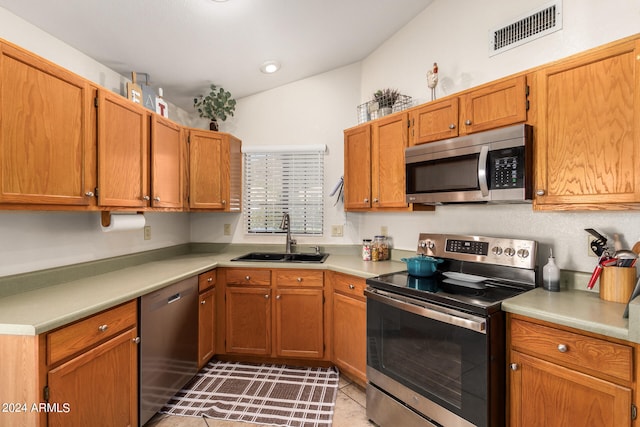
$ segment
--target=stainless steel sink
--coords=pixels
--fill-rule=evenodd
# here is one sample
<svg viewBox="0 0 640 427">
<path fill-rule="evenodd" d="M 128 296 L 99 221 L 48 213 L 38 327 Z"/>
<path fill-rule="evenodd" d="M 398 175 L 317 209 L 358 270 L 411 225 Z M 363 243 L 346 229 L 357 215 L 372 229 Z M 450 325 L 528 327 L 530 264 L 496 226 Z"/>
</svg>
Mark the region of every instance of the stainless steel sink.
<svg viewBox="0 0 640 427">
<path fill-rule="evenodd" d="M 282 262 L 305 263 L 323 263 L 330 254 L 324 253 L 315 254 L 313 253 L 294 253 L 290 254 L 280 253 L 256 252 L 253 252 L 234 258 L 230 261 L 270 262 Z"/>
</svg>

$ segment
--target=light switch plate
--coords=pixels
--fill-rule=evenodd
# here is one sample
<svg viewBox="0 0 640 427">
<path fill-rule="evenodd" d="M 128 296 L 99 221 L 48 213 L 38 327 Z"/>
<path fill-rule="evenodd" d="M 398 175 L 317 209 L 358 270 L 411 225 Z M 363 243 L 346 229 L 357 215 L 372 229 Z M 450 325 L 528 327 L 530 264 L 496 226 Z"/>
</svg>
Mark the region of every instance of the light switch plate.
<svg viewBox="0 0 640 427">
<path fill-rule="evenodd" d="M 231 235 L 231 224 L 224 224 L 223 233 L 226 237 L 227 236 Z"/>
<path fill-rule="evenodd" d="M 331 228 L 331 236 L 334 237 L 342 237 L 343 235 L 343 226 L 341 225 L 332 225 Z"/>
<path fill-rule="evenodd" d="M 144 225 L 144 240 L 150 240 L 151 238 L 151 227 L 150 225 L 146 225 L 145 227 Z"/>
</svg>

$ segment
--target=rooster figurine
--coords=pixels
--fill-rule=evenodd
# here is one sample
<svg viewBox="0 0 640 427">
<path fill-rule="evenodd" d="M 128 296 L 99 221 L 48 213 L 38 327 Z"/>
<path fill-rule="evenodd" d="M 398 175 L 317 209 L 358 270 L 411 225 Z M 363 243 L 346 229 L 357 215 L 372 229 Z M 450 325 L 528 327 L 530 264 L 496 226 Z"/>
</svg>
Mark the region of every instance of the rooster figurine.
<svg viewBox="0 0 640 427">
<path fill-rule="evenodd" d="M 427 72 L 427 78 L 428 86 L 431 90 L 431 96 L 432 100 L 436 100 L 436 92 L 435 94 L 437 84 L 438 82 L 438 67 L 437 63 L 434 62 L 432 69 Z"/>
</svg>

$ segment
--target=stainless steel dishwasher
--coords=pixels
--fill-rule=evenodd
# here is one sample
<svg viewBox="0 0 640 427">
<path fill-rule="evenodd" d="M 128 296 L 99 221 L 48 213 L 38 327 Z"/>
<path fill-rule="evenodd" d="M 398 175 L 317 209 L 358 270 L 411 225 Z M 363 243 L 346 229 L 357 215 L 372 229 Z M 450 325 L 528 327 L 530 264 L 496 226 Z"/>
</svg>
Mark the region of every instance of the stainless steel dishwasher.
<svg viewBox="0 0 640 427">
<path fill-rule="evenodd" d="M 179 390 L 197 373 L 198 308 L 198 280 L 195 276 L 141 297 L 140 310 L 140 338 L 141 336 L 139 367 L 140 382 L 139 405 L 139 426 L 144 425 Z"/>
</svg>

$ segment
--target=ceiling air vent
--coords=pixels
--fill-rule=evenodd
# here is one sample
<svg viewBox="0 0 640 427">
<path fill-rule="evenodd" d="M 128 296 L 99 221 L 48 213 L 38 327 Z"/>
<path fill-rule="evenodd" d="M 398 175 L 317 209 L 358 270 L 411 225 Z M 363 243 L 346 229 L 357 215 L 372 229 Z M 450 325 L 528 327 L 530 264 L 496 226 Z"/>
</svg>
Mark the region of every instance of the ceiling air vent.
<svg viewBox="0 0 640 427">
<path fill-rule="evenodd" d="M 549 34 L 562 29 L 562 0 L 555 0 L 544 5 L 540 8 L 528 14 L 516 18 L 512 22 L 494 29 L 490 31 L 489 50 L 489 56 L 495 55 L 504 51 L 521 45 Z"/>
</svg>

